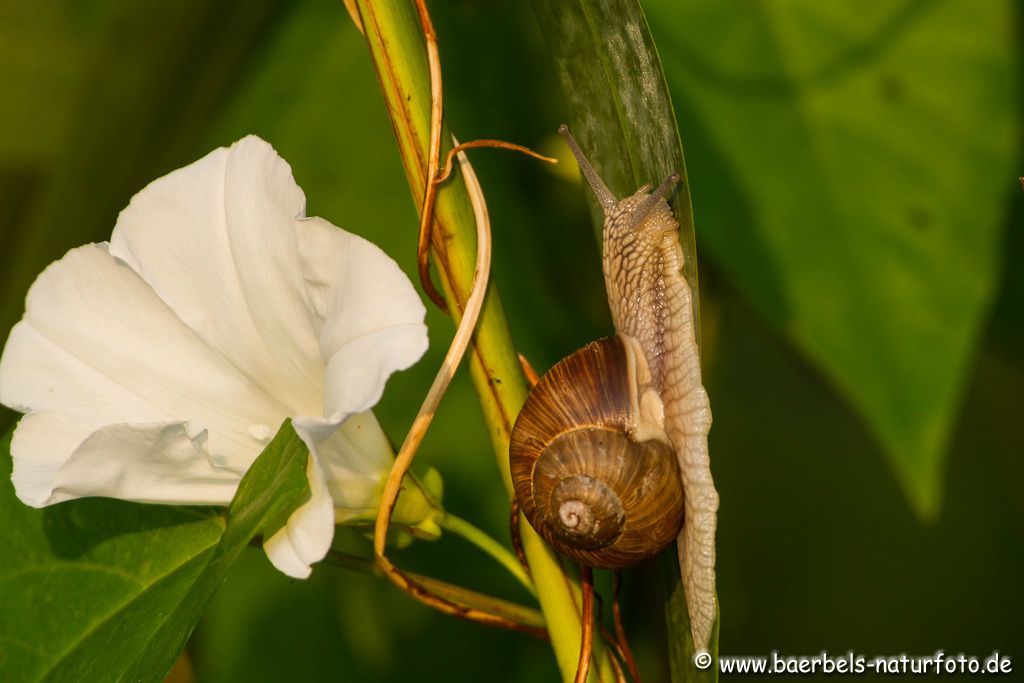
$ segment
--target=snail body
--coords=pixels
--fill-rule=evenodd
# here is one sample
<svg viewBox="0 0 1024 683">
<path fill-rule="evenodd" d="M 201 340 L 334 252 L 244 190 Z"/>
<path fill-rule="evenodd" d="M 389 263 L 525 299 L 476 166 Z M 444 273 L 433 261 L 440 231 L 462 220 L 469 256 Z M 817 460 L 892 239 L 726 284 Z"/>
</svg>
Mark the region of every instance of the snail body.
<svg viewBox="0 0 1024 683">
<path fill-rule="evenodd" d="M 706 650 L 716 613 L 714 563 L 718 497 L 711 477 L 707 441 L 711 420 L 710 404 L 702 384 L 690 289 L 683 275 L 683 253 L 678 241 L 678 225 L 665 198 L 678 179 L 674 174 L 653 191 L 646 185 L 621 201 L 611 193 L 563 126 L 561 130 L 605 213 L 602 258 L 607 295 L 617 335 L 588 345 L 554 366 L 533 388 L 513 429 L 510 446 L 510 463 L 516 496 L 526 519 L 556 549 L 588 566 L 615 568 L 628 566 L 656 554 L 676 539 L 695 649 Z"/>
</svg>

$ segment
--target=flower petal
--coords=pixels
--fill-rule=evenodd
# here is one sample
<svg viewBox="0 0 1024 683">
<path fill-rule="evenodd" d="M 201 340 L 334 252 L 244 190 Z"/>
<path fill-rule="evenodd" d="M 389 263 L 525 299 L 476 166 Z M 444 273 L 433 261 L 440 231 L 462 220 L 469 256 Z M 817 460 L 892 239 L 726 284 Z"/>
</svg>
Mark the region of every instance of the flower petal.
<svg viewBox="0 0 1024 683">
<path fill-rule="evenodd" d="M 0 361 L 0 402 L 24 412 L 35 410 L 58 411 L 62 414 L 93 428 L 113 422 L 150 422 L 166 419 L 167 414 L 119 382 L 52 341 L 24 319 L 12 329 Z"/>
<path fill-rule="evenodd" d="M 383 483 L 393 463 L 394 455 L 390 444 L 372 411 L 368 410 L 350 417 L 326 439 L 317 444 L 318 458 L 334 504 L 336 524 L 357 517 L 375 513 L 378 506 Z"/>
<path fill-rule="evenodd" d="M 241 477 L 241 472 L 213 467 L 205 448 L 207 433 L 198 422 L 169 422 L 148 425 L 128 424 L 110 425 L 93 432 L 76 450 L 54 478 L 53 502 L 88 496 L 105 496 L 135 501 L 174 504 L 227 504 L 233 496 Z"/>
<path fill-rule="evenodd" d="M 215 349 L 231 359 L 241 372 L 293 409 L 293 413 L 309 414 L 319 409 L 323 365 L 318 352 L 318 332 L 308 303 L 294 224 L 305 211 L 305 197 L 293 179 L 289 165 L 265 141 L 250 135 L 227 149 L 221 148 L 196 162 L 155 181 L 134 197 L 120 216 L 111 241 L 111 253 L 125 261 L 143 277 L 186 324 Z"/>
<path fill-rule="evenodd" d="M 0 361 L 0 398 L 4 403 L 32 410 L 59 411 L 91 432 L 105 424 L 175 422 L 201 418 L 210 431 L 209 450 L 218 463 L 245 469 L 262 449 L 262 444 L 249 433 L 252 423 L 277 424 L 289 413 L 186 327 L 136 273 L 110 256 L 104 243 L 77 248 L 42 273 L 29 291 L 25 317 L 14 330 Z M 60 455 L 66 460 L 72 455 L 69 449 Z"/>
<path fill-rule="evenodd" d="M 37 412 L 24 417 L 18 424 L 12 439 L 11 448 L 13 463 L 12 481 L 17 497 L 29 506 L 42 507 L 51 504 L 55 477 L 57 473 L 77 447 L 90 433 L 90 428 L 59 413 L 49 412 Z"/>
<path fill-rule="evenodd" d="M 198 423 L 175 422 L 140 425 L 109 425 L 93 432 L 81 440 L 81 427 L 59 414 L 43 412 L 30 414 L 20 422 L 12 444 L 14 463 L 13 481 L 19 498 L 37 507 L 86 496 L 103 496 L 136 501 L 175 504 L 228 504 L 242 476 L 239 472 L 212 467 L 204 445 L 206 433 Z M 72 454 L 65 460 L 53 457 L 54 453 L 66 453 L 69 446 Z"/>
<path fill-rule="evenodd" d="M 330 416 L 346 415 L 367 410 L 378 402 L 382 394 L 386 380 L 393 372 L 407 368 L 417 361 L 426 349 L 427 341 L 424 327 L 420 324 L 405 324 L 381 329 L 345 343 L 332 355 L 327 367 L 324 401 L 324 414 Z"/>
<path fill-rule="evenodd" d="M 409 280 L 394 261 L 375 245 L 359 237 L 334 228 L 327 222 L 317 219 L 303 220 L 301 229 L 306 235 L 300 244 L 305 265 L 311 304 L 325 317 L 320 338 L 320 353 L 327 362 L 323 415 L 331 419 L 366 410 L 379 401 L 386 380 L 391 373 L 409 367 L 422 356 L 428 345 L 424 319 L 425 309 Z M 324 287 L 324 282 L 333 282 L 333 287 Z"/>
<path fill-rule="evenodd" d="M 312 497 L 291 514 L 285 526 L 264 541 L 264 550 L 273 565 L 287 575 L 296 578 L 305 578 L 310 575 L 312 564 L 322 559 L 327 553 L 333 539 L 335 521 L 333 504 L 319 460 L 317 444 L 309 432 L 293 422 L 293 428 L 310 450 L 307 468 L 307 477 Z"/>
</svg>

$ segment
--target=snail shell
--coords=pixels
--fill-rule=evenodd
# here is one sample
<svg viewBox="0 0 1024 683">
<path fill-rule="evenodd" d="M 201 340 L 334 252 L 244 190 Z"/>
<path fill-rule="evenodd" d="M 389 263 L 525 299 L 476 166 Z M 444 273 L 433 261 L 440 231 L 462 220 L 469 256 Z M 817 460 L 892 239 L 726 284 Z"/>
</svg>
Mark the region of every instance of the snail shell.
<svg viewBox="0 0 1024 683">
<path fill-rule="evenodd" d="M 650 375 L 634 341 L 619 335 L 592 342 L 555 365 L 534 387 L 514 427 L 510 447 L 510 465 L 517 498 L 528 521 L 548 543 L 575 560 L 591 567 L 618 568 L 629 566 L 657 554 L 675 539 L 683 521 L 683 495 L 676 457 L 663 431 L 660 400 L 642 381 Z"/>
</svg>

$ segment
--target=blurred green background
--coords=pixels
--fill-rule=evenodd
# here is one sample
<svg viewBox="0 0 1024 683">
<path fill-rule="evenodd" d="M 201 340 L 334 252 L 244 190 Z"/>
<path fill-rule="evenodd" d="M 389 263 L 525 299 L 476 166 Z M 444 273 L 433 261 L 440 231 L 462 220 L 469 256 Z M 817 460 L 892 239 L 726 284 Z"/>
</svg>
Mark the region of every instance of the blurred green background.
<svg viewBox="0 0 1024 683">
<path fill-rule="evenodd" d="M 643 3 L 672 90 L 691 183 L 699 254 L 705 379 L 716 420 L 709 440 L 721 502 L 718 565 L 722 654 L 912 653 L 1024 654 L 1024 273 L 1022 113 L 1024 2 L 728 2 L 653 0 Z M 6 330 L 21 316 L 26 289 L 40 269 L 75 245 L 108 238 L 119 210 L 150 180 L 252 132 L 266 138 L 290 161 L 311 213 L 374 240 L 413 273 L 416 217 L 366 47 L 338 0 L 71 2 L 0 3 L 0 237 L 3 283 L 0 324 Z M 189 663 L 198 681 L 555 680 L 557 671 L 547 644 L 439 616 L 374 578 L 321 566 L 309 582 L 290 582 L 254 550 L 233 571 L 189 645 Z M 518 155 L 484 151 L 472 155 L 494 218 L 494 274 L 518 345 L 539 369 L 611 330 L 599 269 L 599 251 L 577 181 Z M 560 153 L 553 132 L 567 116 L 552 63 L 528 5 L 458 1 L 431 3 L 443 58 L 447 119 L 460 138 L 497 137 Z M 444 474 L 446 507 L 507 541 L 508 507 L 471 386 L 463 373 L 446 398 L 420 456 Z M 499 569 L 457 540 L 447 539 L 398 552 L 400 565 L 524 601 L 528 599 Z M 654 564 L 629 572 L 623 610 L 646 680 L 666 680 Z M 377 412 L 393 440 L 401 440 L 452 333 L 448 319 L 430 312 L 431 352 L 417 367 L 393 378 Z M 365 541 L 349 531 L 345 544 L 365 552 Z"/>
</svg>

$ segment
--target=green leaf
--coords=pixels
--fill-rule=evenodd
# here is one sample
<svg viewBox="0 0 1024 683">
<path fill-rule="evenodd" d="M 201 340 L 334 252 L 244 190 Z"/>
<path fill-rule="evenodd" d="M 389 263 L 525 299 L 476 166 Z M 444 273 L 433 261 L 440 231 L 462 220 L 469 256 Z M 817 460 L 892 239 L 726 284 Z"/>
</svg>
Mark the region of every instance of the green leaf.
<svg viewBox="0 0 1024 683">
<path fill-rule="evenodd" d="M 6 558 L 0 566 L 0 681 L 162 681 L 234 561 L 257 533 L 272 533 L 288 515 L 310 497 L 305 473 L 309 452 L 287 422 L 243 478 L 225 519 L 221 509 L 147 505 L 100 498 L 75 500 L 39 510 L 26 507 L 15 496 L 7 476 L 0 488 L 0 542 Z M 0 445 L 3 471 L 10 471 L 10 435 Z"/>
<path fill-rule="evenodd" d="M 958 1 L 885 3 L 799 1 L 786 3 L 681 3 L 674 0 L 651 0 L 646 4 L 689 144 L 690 161 L 703 169 L 693 186 L 703 245 L 725 273 L 767 319 L 802 351 L 865 418 L 887 453 L 911 503 L 924 516 L 937 512 L 945 451 L 979 335 L 997 283 L 998 255 L 1008 198 L 1015 190 L 1014 158 L 1019 148 L 1021 121 L 1016 106 L 1021 78 L 1011 3 Z"/>
<path fill-rule="evenodd" d="M 644 14 L 635 0 L 581 0 L 569 3 L 558 0 L 534 0 L 533 5 L 570 107 L 571 128 L 588 157 L 613 193 L 624 198 L 645 183 L 657 184 L 673 172 L 680 174 L 679 190 L 670 203 L 680 226 L 680 239 L 685 257 L 684 274 L 692 292 L 698 343 L 700 343 L 696 251 L 690 196 L 682 148 L 669 92 Z M 674 681 L 717 681 L 716 667 L 701 672 L 693 664 L 694 649 L 684 591 L 680 582 L 675 546 L 662 557 L 666 587 L 665 604 L 672 677 Z M 600 235 L 604 214 L 588 192 L 595 228 Z M 717 628 L 709 648 L 717 658 Z"/>
</svg>

